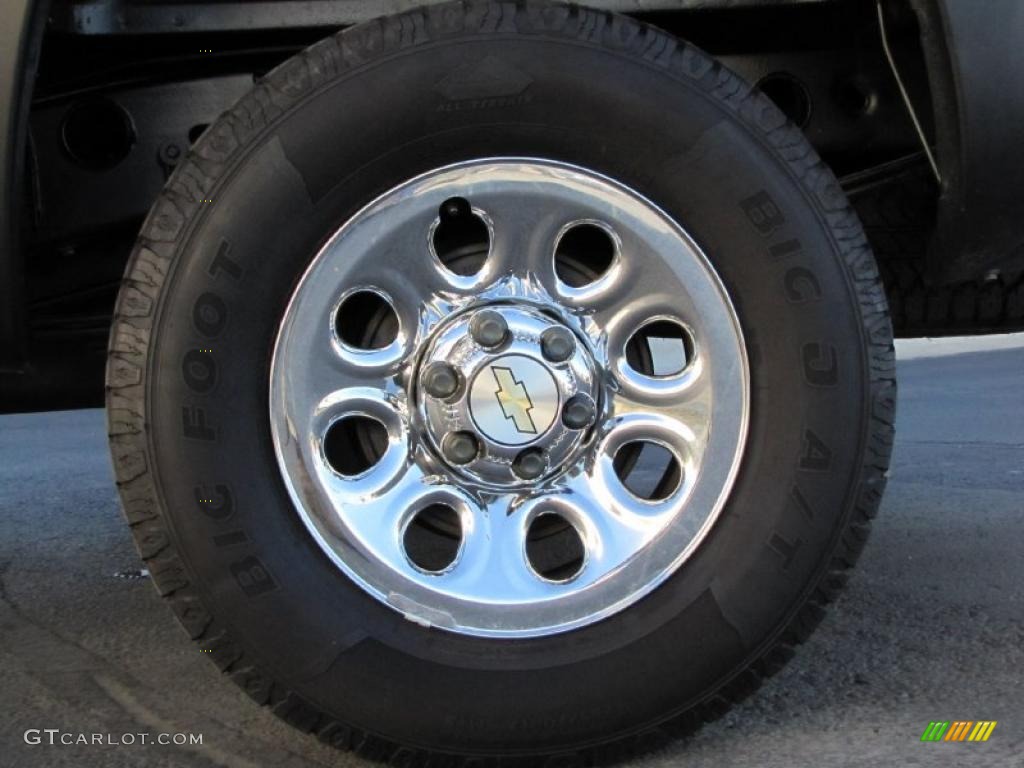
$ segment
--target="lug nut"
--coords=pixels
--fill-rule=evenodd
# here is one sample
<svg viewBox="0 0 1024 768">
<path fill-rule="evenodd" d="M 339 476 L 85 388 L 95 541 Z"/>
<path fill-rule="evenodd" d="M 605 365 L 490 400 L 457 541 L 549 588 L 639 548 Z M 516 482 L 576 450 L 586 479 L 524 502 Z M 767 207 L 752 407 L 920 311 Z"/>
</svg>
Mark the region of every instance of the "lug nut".
<svg viewBox="0 0 1024 768">
<path fill-rule="evenodd" d="M 477 438 L 472 433 L 465 431 L 449 432 L 443 439 L 441 445 L 442 453 L 449 462 L 460 465 L 470 462 L 477 456 L 479 449 Z"/>
<path fill-rule="evenodd" d="M 440 361 L 436 361 L 428 365 L 423 374 L 422 379 L 423 387 L 427 394 L 438 399 L 447 399 L 456 394 L 460 385 L 460 378 L 456 369 L 447 363 Z"/>
<path fill-rule="evenodd" d="M 575 338 L 570 330 L 555 326 L 547 329 L 541 334 L 540 341 L 542 354 L 549 362 L 564 362 L 572 356 L 575 350 Z"/>
<path fill-rule="evenodd" d="M 513 472 L 520 478 L 524 480 L 529 480 L 536 479 L 545 471 L 547 463 L 543 453 L 539 449 L 529 448 L 520 452 L 513 461 L 512 466 Z"/>
<path fill-rule="evenodd" d="M 485 310 L 477 313 L 472 319 L 469 327 L 472 338 L 481 346 L 485 348 L 495 348 L 504 342 L 508 333 L 507 323 L 503 316 L 497 312 L 490 310 Z"/>
<path fill-rule="evenodd" d="M 570 429 L 579 430 L 589 427 L 594 421 L 596 414 L 596 407 L 593 400 L 585 394 L 580 393 L 573 396 L 567 401 L 563 409 L 562 416 L 563 424 Z"/>
</svg>

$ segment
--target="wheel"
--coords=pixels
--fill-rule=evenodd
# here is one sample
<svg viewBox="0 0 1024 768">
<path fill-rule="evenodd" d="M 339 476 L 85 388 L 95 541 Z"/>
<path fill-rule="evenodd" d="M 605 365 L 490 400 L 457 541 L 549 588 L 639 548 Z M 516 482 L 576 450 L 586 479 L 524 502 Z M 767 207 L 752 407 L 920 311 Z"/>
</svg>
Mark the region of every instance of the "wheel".
<svg viewBox="0 0 1024 768">
<path fill-rule="evenodd" d="M 568 6 L 482 3 L 435 6 L 347 29 L 283 64 L 207 131 L 172 177 L 144 224 L 119 297 L 108 364 L 108 408 L 112 451 L 125 512 L 154 581 L 192 637 L 253 699 L 327 742 L 394 764 L 494 758 L 609 760 L 649 748 L 718 714 L 780 665 L 815 624 L 861 549 L 882 491 L 891 442 L 894 393 L 891 329 L 879 276 L 858 222 L 828 169 L 769 101 L 696 49 L 632 19 Z"/>
</svg>

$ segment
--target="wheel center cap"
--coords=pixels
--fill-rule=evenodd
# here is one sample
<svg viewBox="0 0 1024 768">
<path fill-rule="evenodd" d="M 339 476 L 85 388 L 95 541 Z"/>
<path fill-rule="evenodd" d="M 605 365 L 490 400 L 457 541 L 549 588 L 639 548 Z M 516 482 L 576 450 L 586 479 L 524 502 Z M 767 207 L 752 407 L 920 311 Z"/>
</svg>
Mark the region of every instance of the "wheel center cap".
<svg viewBox="0 0 1024 768">
<path fill-rule="evenodd" d="M 597 364 L 586 345 L 568 326 L 529 304 L 495 304 L 459 314 L 438 329 L 427 344 L 420 361 L 417 405 L 427 437 L 450 470 L 487 486 L 507 487 L 531 483 L 567 467 L 578 457 L 596 420 L 600 400 Z"/>
<path fill-rule="evenodd" d="M 536 441 L 549 430 L 559 414 L 560 396 L 558 385 L 547 366 L 532 358 L 521 355 L 501 355 L 482 367 L 474 377 L 470 390 L 470 412 L 474 423 L 481 433 L 495 442 L 507 445 L 524 445 Z"/>
</svg>

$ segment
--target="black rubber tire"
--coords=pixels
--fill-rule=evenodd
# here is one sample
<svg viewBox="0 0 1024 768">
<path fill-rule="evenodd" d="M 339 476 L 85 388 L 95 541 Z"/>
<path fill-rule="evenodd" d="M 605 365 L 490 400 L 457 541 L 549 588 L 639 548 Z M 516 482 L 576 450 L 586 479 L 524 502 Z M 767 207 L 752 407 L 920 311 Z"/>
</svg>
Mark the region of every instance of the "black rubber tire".
<svg viewBox="0 0 1024 768">
<path fill-rule="evenodd" d="M 634 19 L 569 6 L 476 2 L 445 4 L 359 25 L 317 44 L 273 71 L 206 132 L 171 178 L 147 219 L 129 262 L 113 325 L 107 375 L 110 441 L 124 510 L 155 583 L 200 647 L 259 703 L 327 742 L 393 764 L 492 762 L 533 764 L 556 754 L 581 763 L 613 761 L 655 746 L 719 714 L 776 670 L 817 623 L 862 548 L 882 492 L 891 447 L 895 389 L 891 328 L 879 275 L 859 223 L 834 178 L 802 136 L 765 97 L 699 50 Z M 305 531 L 283 486 L 271 445 L 267 406 L 270 349 L 289 294 L 320 243 L 349 215 L 373 197 L 420 172 L 459 160 L 496 155 L 539 156 L 583 165 L 629 184 L 668 211 L 700 241 L 736 303 L 752 363 L 751 431 L 736 487 L 709 537 L 677 573 L 644 600 L 606 620 L 570 633 L 521 641 L 485 640 L 419 627 L 367 595 L 332 565 Z"/>
<path fill-rule="evenodd" d="M 867 183 L 856 177 L 844 180 L 844 186 L 862 223 L 879 265 L 889 304 L 895 335 L 901 337 L 968 335 L 1024 331 L 1024 273 L 1003 273 L 984 279 L 942 283 L 928 279 L 938 271 L 928 261 L 929 244 L 935 225 L 938 192 L 929 167 L 921 161 Z"/>
</svg>

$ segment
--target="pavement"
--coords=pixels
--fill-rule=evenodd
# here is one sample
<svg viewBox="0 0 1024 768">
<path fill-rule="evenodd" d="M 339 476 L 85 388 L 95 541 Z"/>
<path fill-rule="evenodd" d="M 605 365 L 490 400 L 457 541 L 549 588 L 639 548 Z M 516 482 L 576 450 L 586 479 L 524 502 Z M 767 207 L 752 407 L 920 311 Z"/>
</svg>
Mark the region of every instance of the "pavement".
<svg viewBox="0 0 1024 768">
<path fill-rule="evenodd" d="M 905 342 L 898 345 L 900 395 L 895 453 L 888 491 L 857 572 L 820 627 L 789 664 L 748 701 L 691 738 L 630 764 L 638 768 L 675 766 L 749 768 L 924 766 L 1024 766 L 1024 334 L 979 339 Z M 108 458 L 101 410 L 0 416 L 0 766 L 369 766 L 357 758 L 327 748 L 256 706 L 198 652 L 162 603 L 142 569 L 120 513 Z M 999 722 L 986 743 L 921 743 L 924 728 L 934 720 L 994 720 Z M 154 741 L 162 734 L 185 734 L 185 745 L 141 744 L 141 734 Z M 109 744 L 60 743 L 96 733 Z M 202 744 L 186 743 L 200 733 Z"/>
</svg>

